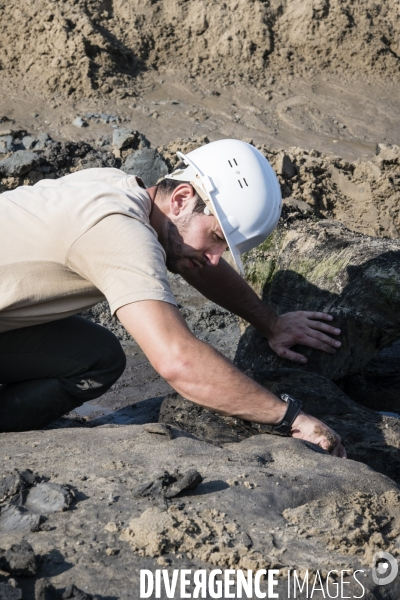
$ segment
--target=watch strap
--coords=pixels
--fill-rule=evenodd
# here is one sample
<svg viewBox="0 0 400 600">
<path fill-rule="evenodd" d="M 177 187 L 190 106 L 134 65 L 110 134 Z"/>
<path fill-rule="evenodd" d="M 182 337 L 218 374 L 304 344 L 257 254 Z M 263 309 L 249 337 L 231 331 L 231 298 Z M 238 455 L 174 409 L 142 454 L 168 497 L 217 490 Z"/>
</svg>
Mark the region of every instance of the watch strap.
<svg viewBox="0 0 400 600">
<path fill-rule="evenodd" d="M 301 401 L 293 398 L 287 394 L 282 394 L 281 399 L 287 403 L 287 409 L 284 416 L 281 421 L 272 428 L 273 432 L 282 435 L 290 435 L 292 425 L 301 410 L 303 405 Z"/>
</svg>

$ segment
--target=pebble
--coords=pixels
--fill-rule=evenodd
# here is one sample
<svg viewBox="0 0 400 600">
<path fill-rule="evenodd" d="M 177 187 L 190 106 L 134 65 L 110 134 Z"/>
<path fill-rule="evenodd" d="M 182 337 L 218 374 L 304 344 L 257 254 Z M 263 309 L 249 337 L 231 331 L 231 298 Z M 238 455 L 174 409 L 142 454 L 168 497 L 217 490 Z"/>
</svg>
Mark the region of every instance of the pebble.
<svg viewBox="0 0 400 600">
<path fill-rule="evenodd" d="M 82 128 L 87 126 L 88 124 L 80 117 L 76 117 L 72 122 L 73 125 L 78 128 Z"/>
</svg>

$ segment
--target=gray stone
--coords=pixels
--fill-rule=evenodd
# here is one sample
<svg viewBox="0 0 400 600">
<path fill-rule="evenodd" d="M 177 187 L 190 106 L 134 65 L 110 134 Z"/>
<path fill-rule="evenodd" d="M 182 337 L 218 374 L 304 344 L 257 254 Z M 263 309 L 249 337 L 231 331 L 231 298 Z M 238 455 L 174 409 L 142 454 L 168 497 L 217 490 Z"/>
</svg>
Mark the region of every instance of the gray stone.
<svg viewBox="0 0 400 600">
<path fill-rule="evenodd" d="M 22 590 L 13 586 L 14 585 L 9 585 L 9 583 L 0 582 L 0 600 L 22 600 Z"/>
<path fill-rule="evenodd" d="M 85 113 L 85 118 L 88 120 L 92 120 L 98 123 L 100 122 L 106 124 L 117 124 L 122 120 L 117 115 L 102 113 Z"/>
<path fill-rule="evenodd" d="M 36 144 L 34 148 L 35 151 L 39 150 L 43 150 L 50 145 L 53 141 L 51 137 L 46 133 L 42 132 L 38 134 Z"/>
<path fill-rule="evenodd" d="M 40 151 L 45 149 L 49 144 L 52 140 L 50 136 L 46 133 L 42 132 L 36 137 L 29 135 L 23 137 L 21 142 L 25 149 L 28 150 Z"/>
<path fill-rule="evenodd" d="M 166 436 L 170 439 L 172 439 L 173 435 L 172 434 L 171 428 L 167 426 L 162 423 L 151 423 L 143 425 L 143 429 L 147 432 L 153 434 Z"/>
<path fill-rule="evenodd" d="M 37 142 L 37 138 L 33 137 L 35 136 L 27 135 L 22 138 L 22 144 L 26 150 L 30 150 L 34 148 Z"/>
<path fill-rule="evenodd" d="M 69 490 L 63 486 L 55 483 L 43 482 L 30 489 L 26 498 L 24 505 L 27 509 L 34 513 L 42 515 L 46 515 L 54 512 L 67 510 L 73 501 L 73 496 Z"/>
<path fill-rule="evenodd" d="M 113 133 L 113 144 L 115 151 L 120 152 L 124 150 L 131 149 L 135 150 L 149 147 L 150 144 L 143 134 L 135 130 L 131 130 L 124 128 L 116 128 Z"/>
<path fill-rule="evenodd" d="M 73 125 L 78 128 L 82 128 L 87 126 L 88 125 L 86 121 L 84 121 L 81 117 L 77 116 L 72 122 Z"/>
<path fill-rule="evenodd" d="M 32 513 L 22 507 L 10 505 L 2 509 L 0 516 L 0 532 L 15 532 L 27 530 L 34 531 L 38 531 L 41 520 L 41 516 Z"/>
<path fill-rule="evenodd" d="M 16 177 L 27 173 L 39 165 L 39 161 L 37 155 L 32 152 L 24 150 L 19 150 L 9 157 L 0 161 L 0 176 L 5 177 Z"/>
<path fill-rule="evenodd" d="M 134 152 L 127 157 L 121 168 L 126 173 L 139 176 L 147 187 L 149 187 L 157 183 L 158 180 L 168 174 L 168 168 L 165 162 L 159 153 L 154 149 L 148 148 L 144 148 Z"/>
<path fill-rule="evenodd" d="M 13 151 L 13 136 L 11 135 L 3 135 L 1 136 L 0 137 L 0 154 L 5 154 Z"/>
<path fill-rule="evenodd" d="M 202 483 L 203 479 L 199 472 L 195 469 L 191 469 L 178 478 L 176 482 L 169 486 L 165 493 L 165 497 L 169 499 L 175 497 L 184 491 L 189 491 L 194 490 Z"/>
<path fill-rule="evenodd" d="M 26 540 L 22 540 L 22 542 L 18 544 L 14 544 L 6 550 L 0 550 L 0 568 L 8 573 L 16 576 L 29 577 L 35 575 L 38 567 L 36 558 L 32 547 Z"/>
<path fill-rule="evenodd" d="M 0 502 L 3 502 L 9 498 L 17 494 L 23 487 L 24 483 L 19 473 L 14 473 L 8 474 L 0 481 Z"/>
</svg>

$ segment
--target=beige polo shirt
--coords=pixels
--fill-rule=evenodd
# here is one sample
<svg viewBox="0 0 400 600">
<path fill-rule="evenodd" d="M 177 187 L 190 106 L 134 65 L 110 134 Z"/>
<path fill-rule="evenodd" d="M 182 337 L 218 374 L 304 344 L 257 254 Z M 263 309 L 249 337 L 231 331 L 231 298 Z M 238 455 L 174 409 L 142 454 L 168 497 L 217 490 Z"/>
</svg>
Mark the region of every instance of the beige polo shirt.
<svg viewBox="0 0 400 600">
<path fill-rule="evenodd" d="M 102 300 L 107 299 L 112 313 L 122 306 L 132 302 L 151 299 L 176 304 L 168 282 L 164 251 L 150 222 L 151 201 L 147 192 L 139 186 L 136 178 L 114 168 L 100 168 L 80 171 L 55 180 L 44 179 L 33 186 L 22 186 L 12 191 L 0 194 L 0 332 L 68 317 L 92 306 Z"/>
</svg>

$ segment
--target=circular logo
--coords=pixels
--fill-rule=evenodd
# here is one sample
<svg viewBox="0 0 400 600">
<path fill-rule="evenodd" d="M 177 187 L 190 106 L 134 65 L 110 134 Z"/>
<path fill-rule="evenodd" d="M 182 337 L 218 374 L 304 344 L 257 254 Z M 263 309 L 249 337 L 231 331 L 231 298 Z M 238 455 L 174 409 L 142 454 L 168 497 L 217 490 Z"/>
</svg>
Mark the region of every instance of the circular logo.
<svg viewBox="0 0 400 600">
<path fill-rule="evenodd" d="M 396 559 L 389 553 L 382 551 L 380 551 L 375 554 L 373 558 L 372 569 L 372 577 L 375 584 L 380 585 L 385 585 L 389 584 L 393 582 L 397 576 L 398 572 L 398 564 Z"/>
</svg>

